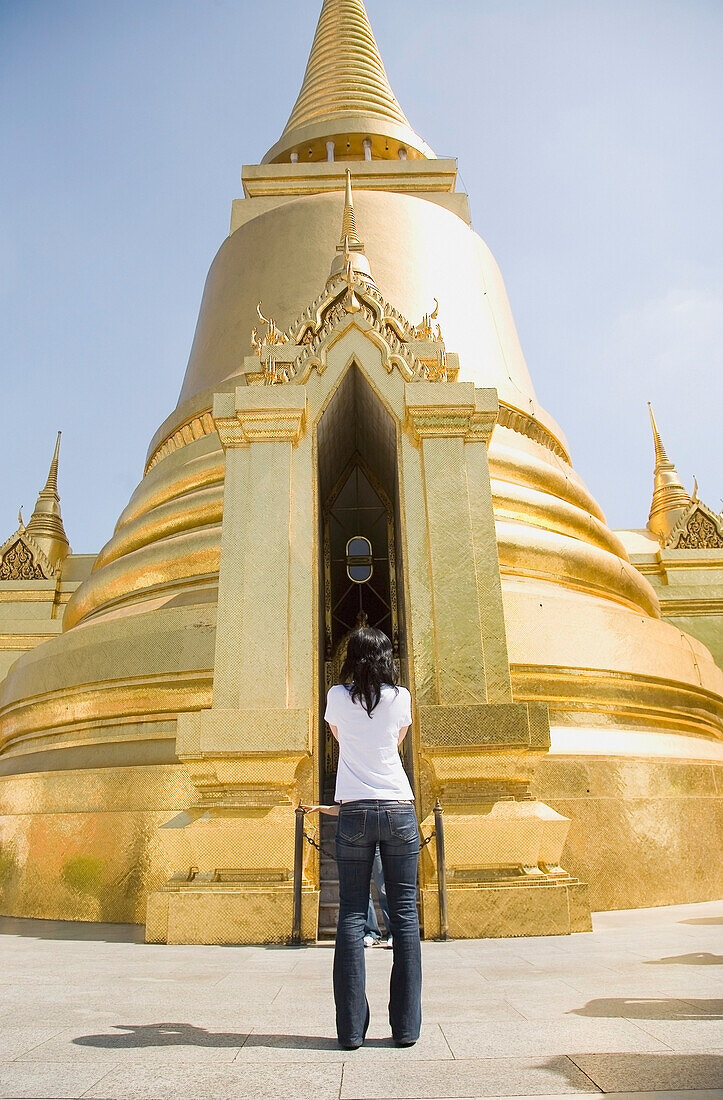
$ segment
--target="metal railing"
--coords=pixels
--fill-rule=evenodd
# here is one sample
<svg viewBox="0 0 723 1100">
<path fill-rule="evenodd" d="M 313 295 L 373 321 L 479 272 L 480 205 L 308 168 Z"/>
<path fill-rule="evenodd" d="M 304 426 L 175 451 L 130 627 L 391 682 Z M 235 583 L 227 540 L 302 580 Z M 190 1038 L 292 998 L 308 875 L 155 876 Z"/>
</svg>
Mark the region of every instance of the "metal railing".
<svg viewBox="0 0 723 1100">
<path fill-rule="evenodd" d="M 298 806 L 295 811 L 294 873 L 293 882 L 293 905 L 292 936 L 291 941 L 293 945 L 301 945 L 302 909 L 302 887 L 305 808 Z"/>
<path fill-rule="evenodd" d="M 302 893 L 304 844 L 305 840 L 321 854 L 322 850 L 321 845 L 305 831 L 305 808 L 299 805 L 295 810 L 294 865 L 293 880 L 293 910 L 291 944 L 299 946 L 302 942 Z M 439 940 L 446 941 L 448 937 L 448 917 L 443 813 L 440 802 L 438 798 L 434 807 L 435 828 L 433 832 L 422 840 L 422 846 L 428 844 L 434 839 L 436 843 L 438 900 L 439 904 Z"/>
<path fill-rule="evenodd" d="M 437 799 L 434 807 L 435 827 L 433 835 L 436 841 L 437 871 L 438 896 L 439 904 L 439 940 L 446 941 L 448 937 L 448 920 L 444 834 L 443 811 L 439 799 Z"/>
</svg>

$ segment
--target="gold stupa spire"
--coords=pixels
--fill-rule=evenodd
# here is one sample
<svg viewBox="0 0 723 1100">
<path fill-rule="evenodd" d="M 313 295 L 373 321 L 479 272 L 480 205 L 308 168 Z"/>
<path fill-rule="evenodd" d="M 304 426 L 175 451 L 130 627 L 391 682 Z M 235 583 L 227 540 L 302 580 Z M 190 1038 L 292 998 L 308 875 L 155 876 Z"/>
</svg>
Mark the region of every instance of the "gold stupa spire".
<svg viewBox="0 0 723 1100">
<path fill-rule="evenodd" d="M 44 488 L 39 493 L 33 513 L 25 528 L 27 532 L 44 553 L 53 568 L 70 553 L 70 545 L 63 525 L 58 490 L 58 469 L 61 434 L 59 430 L 57 437 L 53 456 Z"/>
<path fill-rule="evenodd" d="M 364 245 L 358 235 L 353 200 L 351 173 L 347 168 L 346 175 L 345 198 L 340 241 L 336 248 L 337 255 L 332 263 L 330 274 L 330 280 L 340 274 L 345 273 L 350 280 L 356 273 L 368 282 L 373 283 L 369 262 L 364 252 Z"/>
<path fill-rule="evenodd" d="M 348 242 L 348 247 L 358 251 L 363 251 L 363 246 L 360 241 L 357 234 L 355 215 L 353 203 L 353 198 L 351 176 L 351 170 L 346 170 L 346 179 L 345 202 L 342 224 L 341 243 Z"/>
<path fill-rule="evenodd" d="M 668 457 L 661 439 L 651 404 L 648 402 L 655 452 L 654 489 L 648 524 L 648 528 L 663 541 L 670 535 L 674 527 L 691 503 L 691 499 L 681 482 L 675 466 Z"/>
<path fill-rule="evenodd" d="M 297 158 L 303 161 L 326 159 L 364 159 L 366 150 L 377 159 L 395 159 L 399 157 L 434 157 L 432 151 L 414 132 L 393 92 L 362 0 L 324 0 L 301 88 L 281 139 L 265 157 L 264 162 L 275 162 Z"/>
</svg>

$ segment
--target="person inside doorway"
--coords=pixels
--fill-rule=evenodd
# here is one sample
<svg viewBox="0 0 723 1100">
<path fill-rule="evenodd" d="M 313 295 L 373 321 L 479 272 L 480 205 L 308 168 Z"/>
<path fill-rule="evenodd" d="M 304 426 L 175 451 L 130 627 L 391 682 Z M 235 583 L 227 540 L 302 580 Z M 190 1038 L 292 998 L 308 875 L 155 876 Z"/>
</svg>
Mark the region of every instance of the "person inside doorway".
<svg viewBox="0 0 723 1100">
<path fill-rule="evenodd" d="M 384 923 L 384 935 L 380 928 L 374 900 L 370 889 L 367 917 L 364 928 L 364 947 L 384 946 L 389 948 L 393 946 L 388 903 L 380 850 L 377 844 L 372 869 L 372 882 L 376 889 Z"/>
</svg>

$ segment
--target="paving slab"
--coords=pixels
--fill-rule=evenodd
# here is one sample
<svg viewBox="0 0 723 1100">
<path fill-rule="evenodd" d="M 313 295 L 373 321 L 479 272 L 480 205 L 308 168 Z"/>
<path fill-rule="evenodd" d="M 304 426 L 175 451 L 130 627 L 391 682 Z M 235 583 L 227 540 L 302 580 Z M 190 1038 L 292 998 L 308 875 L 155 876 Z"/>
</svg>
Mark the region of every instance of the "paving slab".
<svg viewBox="0 0 723 1100">
<path fill-rule="evenodd" d="M 83 1094 L 85 1100 L 211 1100 L 288 1100 L 299 1097 L 312 1097 L 316 1100 L 338 1100 L 342 1079 L 342 1063 L 327 1065 L 290 1064 L 248 1067 L 243 1065 L 205 1066 L 190 1065 L 122 1067 L 111 1071 Z"/>
<path fill-rule="evenodd" d="M 44 1062 L 39 1063 L 25 1062 L 5 1062 L 0 1065 L 0 1099 L 5 1100 L 74 1100 L 82 1095 L 108 1073 L 108 1065 L 101 1063 L 61 1066 Z"/>
<path fill-rule="evenodd" d="M 452 1062 L 425 1061 L 412 1064 L 345 1064 L 340 1100 L 440 1100 L 444 1098 L 530 1096 L 545 1094 L 562 1095 L 571 1094 L 597 1094 L 598 1090 L 586 1075 L 570 1059 L 560 1057 L 541 1064 L 538 1060 L 501 1058 L 456 1060 Z"/>
<path fill-rule="evenodd" d="M 445 1036 L 455 1057 L 460 1059 L 493 1057 L 501 1055 L 527 1057 L 568 1054 L 578 1051 L 664 1051 L 670 1049 L 663 1041 L 637 1027 L 634 1023 L 623 1019 L 591 1020 L 569 1017 L 564 1020 L 551 1022 L 522 1020 L 516 1023 L 500 1022 L 492 1028 L 483 1023 L 456 1024 L 453 1028 L 442 1025 Z"/>
<path fill-rule="evenodd" d="M 693 1020 L 637 1020 L 638 1026 L 665 1043 L 669 1048 L 678 1052 L 692 1052 L 709 1053 L 715 1051 L 723 1051 L 723 1020 L 699 1017 Z"/>
<path fill-rule="evenodd" d="M 63 1030 L 63 1026 L 57 1024 L 52 1025 L 44 1024 L 38 1025 L 37 1020 L 43 1018 L 36 1015 L 36 1023 L 28 1026 L 16 1026 L 12 1021 L 3 1023 L 0 1029 L 0 1063 L 16 1058 L 34 1049 Z"/>
<path fill-rule="evenodd" d="M 723 1096 L 723 1055 L 709 1054 L 641 1054 L 620 1053 L 612 1054 L 572 1055 L 573 1062 L 604 1092 L 704 1089 L 716 1089 Z"/>
</svg>

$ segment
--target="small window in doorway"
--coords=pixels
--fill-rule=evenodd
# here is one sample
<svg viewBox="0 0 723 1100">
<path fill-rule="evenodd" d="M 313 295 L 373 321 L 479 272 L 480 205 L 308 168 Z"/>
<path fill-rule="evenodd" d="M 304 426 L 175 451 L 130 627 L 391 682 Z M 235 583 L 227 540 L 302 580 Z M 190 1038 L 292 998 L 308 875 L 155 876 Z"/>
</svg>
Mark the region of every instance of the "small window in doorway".
<svg viewBox="0 0 723 1100">
<path fill-rule="evenodd" d="M 369 581 L 373 572 L 372 546 L 368 538 L 361 536 L 355 536 L 348 540 L 346 550 L 346 568 L 349 579 L 356 584 L 363 584 Z"/>
</svg>

